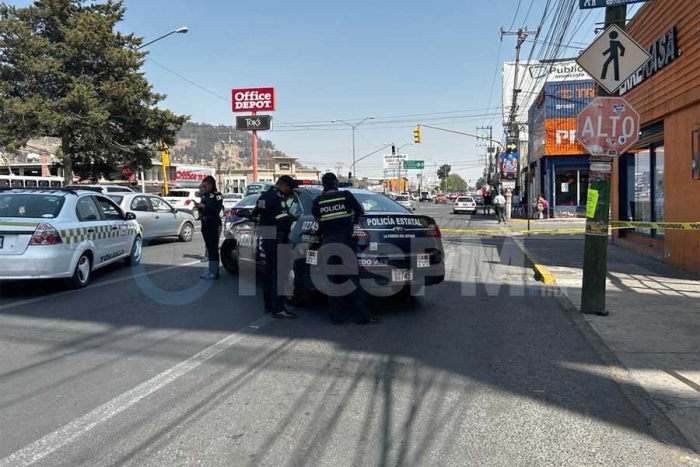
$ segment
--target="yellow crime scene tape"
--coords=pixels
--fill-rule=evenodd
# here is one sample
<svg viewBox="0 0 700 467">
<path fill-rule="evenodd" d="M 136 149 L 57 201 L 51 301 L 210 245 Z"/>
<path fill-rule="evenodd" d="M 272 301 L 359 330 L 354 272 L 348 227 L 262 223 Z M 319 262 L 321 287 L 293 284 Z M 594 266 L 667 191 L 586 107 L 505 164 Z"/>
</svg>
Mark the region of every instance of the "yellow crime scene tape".
<svg viewBox="0 0 700 467">
<path fill-rule="evenodd" d="M 585 227 L 578 228 L 553 229 L 469 229 L 441 228 L 441 232 L 450 233 L 492 234 L 495 233 L 517 233 L 535 235 L 560 234 L 565 235 L 585 234 Z M 676 223 L 678 222 L 652 222 L 630 221 L 610 221 L 609 224 L 610 229 L 641 228 L 647 228 L 671 230 L 700 230 L 700 222 Z"/>
</svg>

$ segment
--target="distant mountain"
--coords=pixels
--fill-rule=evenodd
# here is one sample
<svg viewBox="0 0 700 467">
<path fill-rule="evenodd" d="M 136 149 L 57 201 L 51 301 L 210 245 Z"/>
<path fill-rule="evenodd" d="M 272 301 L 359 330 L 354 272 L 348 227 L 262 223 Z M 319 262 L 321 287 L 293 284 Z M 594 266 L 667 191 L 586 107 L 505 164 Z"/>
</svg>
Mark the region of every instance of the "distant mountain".
<svg viewBox="0 0 700 467">
<path fill-rule="evenodd" d="M 232 126 L 220 125 L 216 126 L 203 123 L 191 123 L 187 122 L 177 135 L 178 141 L 170 150 L 172 160 L 182 163 L 189 163 L 214 162 L 221 166 L 226 166 L 228 159 L 231 168 L 241 168 L 249 166 L 252 161 L 252 142 L 251 133 L 239 131 Z M 281 151 L 277 150 L 272 142 L 258 137 L 258 158 L 286 155 Z"/>
</svg>

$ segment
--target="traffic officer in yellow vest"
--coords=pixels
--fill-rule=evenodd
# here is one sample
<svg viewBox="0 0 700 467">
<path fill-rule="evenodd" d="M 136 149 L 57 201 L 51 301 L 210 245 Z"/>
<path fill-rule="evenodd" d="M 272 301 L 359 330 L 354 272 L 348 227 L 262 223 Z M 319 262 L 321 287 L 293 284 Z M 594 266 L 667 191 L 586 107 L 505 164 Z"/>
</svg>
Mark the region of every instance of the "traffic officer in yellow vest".
<svg viewBox="0 0 700 467">
<path fill-rule="evenodd" d="M 318 234 L 320 238 L 320 250 L 323 254 L 321 260 L 323 265 L 338 263 L 329 260 L 339 256 L 347 261 L 349 256 L 355 264 L 343 264 L 342 268 L 347 269 L 347 274 L 328 276 L 329 284 L 328 297 L 332 320 L 333 324 L 342 324 L 342 304 L 346 295 L 340 295 L 339 284 L 352 283 L 351 302 L 357 316 L 357 323 L 363 325 L 380 323 L 379 319 L 371 316 L 367 303 L 365 292 L 359 281 L 356 251 L 356 240 L 353 235 L 354 225 L 359 223 L 360 216 L 364 215 L 364 209 L 350 191 L 339 191 L 337 176 L 332 173 L 326 173 L 322 178 L 323 194 L 313 201 L 312 213 L 318 224 Z M 334 249 L 338 256 L 334 257 Z"/>
<path fill-rule="evenodd" d="M 275 318 L 297 318 L 296 314 L 285 309 L 278 287 L 278 277 L 286 277 L 288 273 L 288 268 L 293 266 L 285 261 L 278 262 L 278 244 L 284 244 L 289 243 L 289 234 L 291 226 L 295 219 L 288 211 L 288 207 L 285 199 L 297 185 L 294 179 L 286 175 L 280 177 L 275 185 L 261 194 L 252 213 L 251 218 L 259 214 L 262 238 L 261 246 L 265 256 L 265 265 L 263 277 L 265 312 L 272 313 Z"/>
</svg>

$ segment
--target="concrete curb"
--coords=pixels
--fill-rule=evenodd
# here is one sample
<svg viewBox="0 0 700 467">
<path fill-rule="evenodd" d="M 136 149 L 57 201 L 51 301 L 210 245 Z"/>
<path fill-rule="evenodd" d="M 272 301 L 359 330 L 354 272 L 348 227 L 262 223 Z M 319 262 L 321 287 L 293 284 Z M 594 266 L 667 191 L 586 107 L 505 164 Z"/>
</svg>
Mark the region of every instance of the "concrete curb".
<svg viewBox="0 0 700 467">
<path fill-rule="evenodd" d="M 556 285 L 556 280 L 554 275 L 542 264 L 537 262 L 534 256 L 525 246 L 521 240 L 515 237 L 512 238 L 516 244 L 524 254 L 531 267 L 535 273 L 536 279 L 548 285 Z"/>
<path fill-rule="evenodd" d="M 551 284 L 556 291 L 554 298 L 562 310 L 577 327 L 583 336 L 609 371 L 611 377 L 617 384 L 625 396 L 636 409 L 646 418 L 650 433 L 657 439 L 667 444 L 677 446 L 682 452 L 677 460 L 683 463 L 692 462 L 700 463 L 700 458 L 696 457 L 700 452 L 700 446 L 695 446 L 657 405 L 653 398 L 636 379 L 632 373 L 619 359 L 569 297 L 565 290 L 557 284 L 554 275 L 544 266 L 540 264 L 519 238 L 513 237 L 514 241 L 524 254 L 539 280 L 547 284 L 542 275 L 543 270 L 551 279 Z"/>
</svg>

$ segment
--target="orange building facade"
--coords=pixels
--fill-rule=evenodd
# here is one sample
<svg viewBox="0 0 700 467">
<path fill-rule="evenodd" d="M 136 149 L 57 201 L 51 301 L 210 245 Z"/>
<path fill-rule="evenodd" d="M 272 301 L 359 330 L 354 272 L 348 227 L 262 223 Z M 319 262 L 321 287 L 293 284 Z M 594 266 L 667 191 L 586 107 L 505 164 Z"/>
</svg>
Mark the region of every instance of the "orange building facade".
<svg viewBox="0 0 700 467">
<path fill-rule="evenodd" d="M 629 153 L 623 155 L 616 160 L 612 191 L 612 219 L 654 222 L 700 222 L 700 3 L 696 0 L 658 0 L 644 4 L 628 25 L 627 32 L 652 55 L 650 61 L 622 85 L 620 94 L 632 104 L 641 116 L 640 140 Z M 700 272 L 700 231 L 648 229 L 617 229 L 613 234 L 613 241 L 685 269 Z"/>
</svg>

